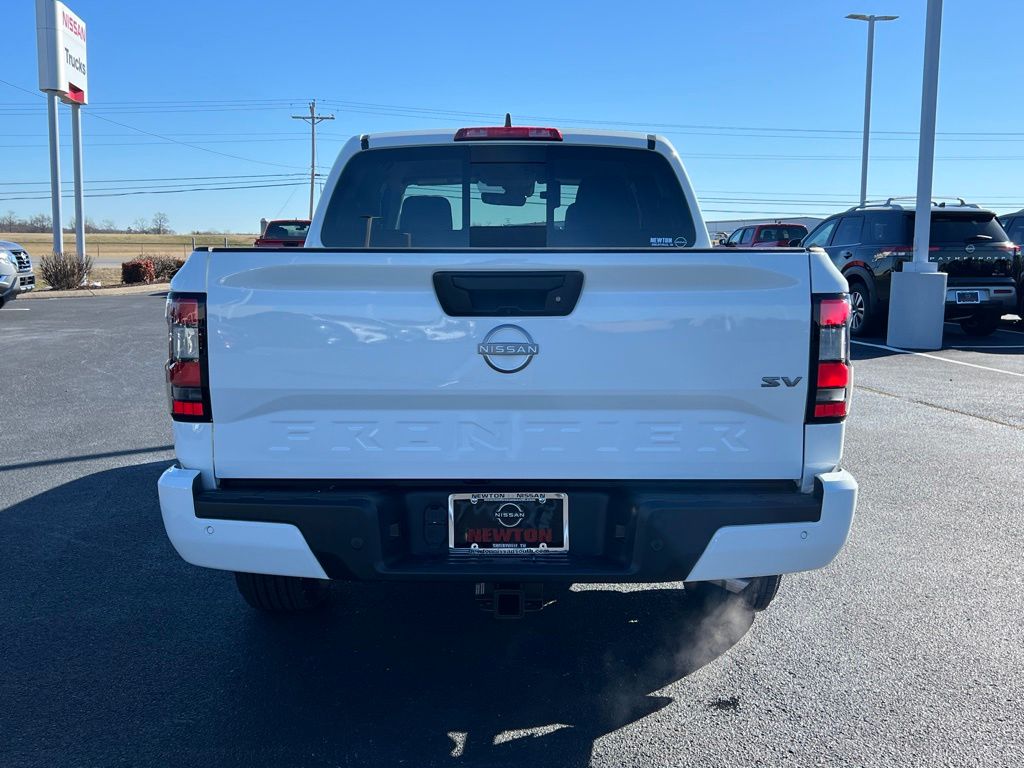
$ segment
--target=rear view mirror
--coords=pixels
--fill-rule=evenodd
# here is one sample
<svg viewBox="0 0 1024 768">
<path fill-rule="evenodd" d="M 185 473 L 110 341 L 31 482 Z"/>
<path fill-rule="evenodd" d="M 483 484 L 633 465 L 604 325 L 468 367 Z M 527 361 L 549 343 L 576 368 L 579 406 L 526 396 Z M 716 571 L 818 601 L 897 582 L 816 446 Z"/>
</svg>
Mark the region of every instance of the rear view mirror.
<svg viewBox="0 0 1024 768">
<path fill-rule="evenodd" d="M 521 207 L 526 204 L 526 196 L 522 194 L 516 194 L 512 192 L 481 192 L 481 199 L 483 203 L 490 205 Z"/>
<path fill-rule="evenodd" d="M 492 175 L 486 180 L 481 179 L 476 182 L 481 201 L 488 205 L 521 207 L 525 205 L 528 198 L 534 195 L 536 185 L 534 179 L 523 175 L 509 172 L 497 173 L 492 170 Z"/>
<path fill-rule="evenodd" d="M 718 245 L 723 246 L 727 245 L 727 239 L 725 238 L 720 238 L 717 242 Z"/>
</svg>

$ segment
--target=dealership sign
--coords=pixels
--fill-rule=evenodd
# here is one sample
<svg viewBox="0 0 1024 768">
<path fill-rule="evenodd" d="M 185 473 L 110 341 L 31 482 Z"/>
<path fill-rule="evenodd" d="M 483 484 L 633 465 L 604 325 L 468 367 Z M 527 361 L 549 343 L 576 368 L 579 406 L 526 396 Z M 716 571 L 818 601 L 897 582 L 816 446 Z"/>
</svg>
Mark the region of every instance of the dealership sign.
<svg viewBox="0 0 1024 768">
<path fill-rule="evenodd" d="M 56 93 L 63 100 L 70 103 L 86 104 L 88 92 L 87 35 L 85 23 L 61 2 L 54 0 L 36 0 L 39 77 L 40 90 Z"/>
</svg>

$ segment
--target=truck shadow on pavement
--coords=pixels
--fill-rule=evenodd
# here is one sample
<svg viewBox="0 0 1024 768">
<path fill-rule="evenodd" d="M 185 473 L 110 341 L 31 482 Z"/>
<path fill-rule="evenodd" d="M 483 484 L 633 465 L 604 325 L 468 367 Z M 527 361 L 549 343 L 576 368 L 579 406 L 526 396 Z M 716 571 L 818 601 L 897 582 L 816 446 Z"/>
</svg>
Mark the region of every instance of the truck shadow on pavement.
<svg viewBox="0 0 1024 768">
<path fill-rule="evenodd" d="M 49 490 L 0 512 L 0 573 L 6 595 L 0 602 L 7 668 L 0 681 L 1 764 L 264 765 L 589 765 L 595 740 L 668 706 L 674 700 L 659 690 L 718 658 L 743 637 L 753 620 L 748 611 L 688 601 L 681 589 L 571 591 L 543 611 L 516 622 L 497 621 L 474 607 L 470 585 L 339 584 L 323 612 L 299 617 L 266 616 L 251 610 L 236 593 L 231 575 L 194 568 L 180 561 L 164 538 L 154 486 L 167 461 L 106 470 Z"/>
</svg>

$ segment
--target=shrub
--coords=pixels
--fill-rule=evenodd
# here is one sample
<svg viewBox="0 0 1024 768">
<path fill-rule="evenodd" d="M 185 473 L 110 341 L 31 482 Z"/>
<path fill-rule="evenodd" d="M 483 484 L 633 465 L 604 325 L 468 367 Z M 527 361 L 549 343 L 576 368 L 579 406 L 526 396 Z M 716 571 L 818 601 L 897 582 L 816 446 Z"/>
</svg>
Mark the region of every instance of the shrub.
<svg viewBox="0 0 1024 768">
<path fill-rule="evenodd" d="M 138 257 L 122 264 L 122 282 L 126 284 L 141 283 L 151 283 L 155 281 L 156 277 L 155 265 L 152 259 L 147 257 Z"/>
<path fill-rule="evenodd" d="M 162 281 L 169 281 L 185 263 L 185 259 L 171 256 L 155 256 L 149 257 L 154 266 L 156 279 Z"/>
<path fill-rule="evenodd" d="M 87 255 L 83 261 L 79 260 L 77 254 L 68 252 L 52 253 L 41 257 L 38 264 L 39 271 L 44 280 L 55 290 L 73 290 L 79 288 L 83 283 L 92 267 L 92 259 Z"/>
</svg>

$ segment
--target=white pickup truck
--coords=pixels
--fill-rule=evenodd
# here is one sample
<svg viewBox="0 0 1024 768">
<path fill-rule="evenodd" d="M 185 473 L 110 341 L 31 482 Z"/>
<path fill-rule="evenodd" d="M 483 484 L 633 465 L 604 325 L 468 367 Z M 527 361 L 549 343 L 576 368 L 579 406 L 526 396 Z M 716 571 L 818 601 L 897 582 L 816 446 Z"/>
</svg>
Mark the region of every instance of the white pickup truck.
<svg viewBox="0 0 1024 768">
<path fill-rule="evenodd" d="M 683 582 L 688 586 L 719 585 L 758 611 L 774 598 L 781 574 L 822 568 L 843 548 L 854 514 L 857 484 L 840 466 L 851 388 L 847 284 L 823 250 L 712 248 L 694 193 L 677 152 L 660 136 L 508 126 L 354 137 L 341 149 L 302 249 L 197 249 L 174 279 L 167 307 L 170 347 L 167 375 L 177 461 L 158 481 L 163 522 L 174 548 L 191 564 L 235 572 L 241 594 L 256 608 L 288 612 L 321 604 L 330 580 L 460 581 L 475 585 L 480 603 L 507 618 L 544 604 L 543 589 L 576 583 Z"/>
</svg>

